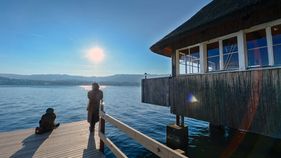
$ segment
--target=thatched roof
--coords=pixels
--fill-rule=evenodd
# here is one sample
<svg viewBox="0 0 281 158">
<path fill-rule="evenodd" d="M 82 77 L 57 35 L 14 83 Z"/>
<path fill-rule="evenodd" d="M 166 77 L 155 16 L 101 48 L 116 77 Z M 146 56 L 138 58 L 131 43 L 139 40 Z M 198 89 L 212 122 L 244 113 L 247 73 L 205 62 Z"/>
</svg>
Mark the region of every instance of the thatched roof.
<svg viewBox="0 0 281 158">
<path fill-rule="evenodd" d="M 281 18 L 281 0 L 214 0 L 204 7 L 186 22 L 167 35 L 151 47 L 151 50 L 156 53 L 167 56 L 170 56 L 174 50 L 190 45 L 195 44 L 215 38 L 221 36 L 225 35 L 263 23 L 277 19 Z"/>
</svg>

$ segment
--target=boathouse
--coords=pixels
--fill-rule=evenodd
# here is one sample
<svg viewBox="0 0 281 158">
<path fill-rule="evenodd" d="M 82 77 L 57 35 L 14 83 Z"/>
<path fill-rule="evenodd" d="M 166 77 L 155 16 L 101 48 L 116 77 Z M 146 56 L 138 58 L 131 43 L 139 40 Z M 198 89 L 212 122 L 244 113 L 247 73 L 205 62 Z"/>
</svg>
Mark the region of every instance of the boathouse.
<svg viewBox="0 0 281 158">
<path fill-rule="evenodd" d="M 207 121 L 215 125 L 227 126 L 232 128 L 246 131 L 281 139 L 281 0 L 213 0 L 188 20 L 155 44 L 150 47 L 151 51 L 160 55 L 171 58 L 172 73 L 171 77 L 155 78 L 142 79 L 142 102 L 164 106 L 170 106 L 171 112 L 177 116 L 177 124 L 186 117 Z"/>
</svg>

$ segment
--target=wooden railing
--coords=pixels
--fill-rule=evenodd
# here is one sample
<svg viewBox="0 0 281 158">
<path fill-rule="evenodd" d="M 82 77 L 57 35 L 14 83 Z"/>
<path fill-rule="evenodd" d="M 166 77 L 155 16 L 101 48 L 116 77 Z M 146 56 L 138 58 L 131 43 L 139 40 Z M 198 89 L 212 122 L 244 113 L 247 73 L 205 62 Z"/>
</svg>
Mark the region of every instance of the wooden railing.
<svg viewBox="0 0 281 158">
<path fill-rule="evenodd" d="M 112 152 L 116 157 L 121 158 L 127 158 L 127 157 L 110 139 L 105 136 L 105 122 L 107 122 L 111 124 L 119 129 L 125 133 L 130 137 L 158 156 L 162 158 L 187 158 L 187 157 L 159 142 L 136 130 L 122 122 L 111 116 L 105 113 L 103 109 L 103 104 L 101 104 L 100 109 L 99 116 L 100 114 L 99 138 L 100 136 L 100 151 L 104 153 L 104 145 L 106 145 Z"/>
</svg>

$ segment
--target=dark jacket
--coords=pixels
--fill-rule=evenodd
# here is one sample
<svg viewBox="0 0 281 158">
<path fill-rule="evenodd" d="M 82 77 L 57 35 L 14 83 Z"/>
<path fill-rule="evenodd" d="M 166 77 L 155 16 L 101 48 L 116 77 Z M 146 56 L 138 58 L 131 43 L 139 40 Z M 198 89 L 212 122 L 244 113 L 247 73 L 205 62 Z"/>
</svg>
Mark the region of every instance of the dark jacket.
<svg viewBox="0 0 281 158">
<path fill-rule="evenodd" d="M 51 130 L 55 128 L 55 121 L 56 117 L 55 113 L 45 113 L 41 118 L 40 122 L 39 120 L 40 127 L 41 129 L 46 130 Z"/>
<path fill-rule="evenodd" d="M 87 111 L 88 109 L 88 119 L 87 119 L 90 124 L 92 120 L 92 118 L 95 123 L 99 121 L 99 107 L 100 103 L 103 98 L 103 92 L 100 90 L 98 90 L 94 91 L 92 90 L 88 92 L 88 100 L 89 98 L 88 106 Z"/>
</svg>

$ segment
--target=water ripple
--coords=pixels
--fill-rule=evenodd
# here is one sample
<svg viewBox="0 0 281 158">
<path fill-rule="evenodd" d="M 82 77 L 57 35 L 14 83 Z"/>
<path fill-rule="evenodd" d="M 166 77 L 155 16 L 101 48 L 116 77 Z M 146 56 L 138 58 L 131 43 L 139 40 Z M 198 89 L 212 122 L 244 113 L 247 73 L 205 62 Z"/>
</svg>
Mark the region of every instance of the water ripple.
<svg viewBox="0 0 281 158">
<path fill-rule="evenodd" d="M 38 126 L 38 122 L 41 116 L 48 107 L 53 107 L 57 115 L 57 121 L 64 123 L 82 120 L 86 120 L 87 115 L 86 107 L 88 102 L 86 94 L 85 87 L 54 87 L 56 86 L 46 87 L 42 86 L 38 87 L 18 87 L 0 86 L 0 131 L 10 131 L 25 128 L 32 128 Z M 136 129 L 161 142 L 165 143 L 167 125 L 175 122 L 175 116 L 170 113 L 170 109 L 166 107 L 156 106 L 148 104 L 140 103 L 140 87 L 122 87 L 106 86 L 108 87 L 103 87 L 106 112 Z M 189 145 L 187 151 L 190 157 L 219 157 L 226 145 L 225 144 L 231 140 L 224 137 L 216 139 L 209 137 L 208 122 L 187 118 L 184 123 L 188 125 L 189 133 Z M 123 151 L 129 157 L 156 157 L 118 129 L 106 123 L 106 135 Z M 246 157 L 241 153 L 245 152 L 245 149 L 238 149 L 239 152 L 234 154 L 234 157 Z M 107 148 L 106 153 L 107 157 L 114 157 Z"/>
</svg>

